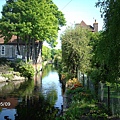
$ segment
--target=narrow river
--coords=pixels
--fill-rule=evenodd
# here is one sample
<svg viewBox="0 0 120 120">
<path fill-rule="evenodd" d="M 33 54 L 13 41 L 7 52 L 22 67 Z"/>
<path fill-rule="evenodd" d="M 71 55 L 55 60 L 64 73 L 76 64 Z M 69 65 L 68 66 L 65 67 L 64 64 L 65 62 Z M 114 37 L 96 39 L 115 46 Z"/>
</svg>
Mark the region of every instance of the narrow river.
<svg viewBox="0 0 120 120">
<path fill-rule="evenodd" d="M 52 65 L 48 65 L 44 71 L 42 75 L 40 73 L 36 75 L 35 76 L 34 80 L 22 81 L 16 81 L 8 83 L 0 83 L 2 85 L 0 88 L 0 120 L 55 120 L 55 117 L 61 112 L 63 103 L 62 90 L 62 85 L 59 80 L 59 77 L 57 72 L 53 67 Z"/>
</svg>

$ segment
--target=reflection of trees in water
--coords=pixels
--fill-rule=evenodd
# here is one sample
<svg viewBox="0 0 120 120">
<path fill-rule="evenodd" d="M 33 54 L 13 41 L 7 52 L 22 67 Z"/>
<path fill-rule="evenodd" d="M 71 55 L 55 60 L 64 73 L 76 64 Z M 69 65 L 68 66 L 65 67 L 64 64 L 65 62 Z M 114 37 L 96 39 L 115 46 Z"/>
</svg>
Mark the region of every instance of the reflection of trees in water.
<svg viewBox="0 0 120 120">
<path fill-rule="evenodd" d="M 38 92 L 41 91 L 42 87 L 42 72 L 38 72 L 40 73 L 36 73 L 34 76 L 34 91 Z"/>
<path fill-rule="evenodd" d="M 52 105 L 54 105 L 57 99 L 57 91 L 54 89 L 51 90 L 46 93 L 46 100 Z"/>
<path fill-rule="evenodd" d="M 22 82 L 25 82 L 23 81 L 10 81 L 12 82 L 5 83 L 5 84 L 0 90 L 0 96 L 8 96 L 6 95 L 12 92 L 16 89 L 20 89 L 19 88 Z"/>
<path fill-rule="evenodd" d="M 17 112 L 16 120 L 54 120 L 56 115 L 57 115 L 58 111 L 59 110 L 55 108 L 54 105 L 57 99 L 57 93 L 56 89 L 52 86 L 50 90 L 46 92 L 46 93 L 45 97 L 41 92 L 40 94 L 40 88 L 41 81 L 37 81 L 42 77 L 39 77 L 35 76 L 35 82 L 34 80 L 30 80 L 26 81 L 21 84 L 20 84 L 19 88 L 16 89 L 6 96 L 7 98 L 9 95 L 13 97 L 22 98 L 20 103 L 16 106 Z M 50 71 L 54 71 L 54 70 L 52 66 L 53 65 L 49 65 L 45 68 L 47 69 L 44 69 L 43 76 L 44 78 Z"/>
<path fill-rule="evenodd" d="M 19 104 L 16 108 L 17 110 L 17 112 L 18 116 L 17 114 L 16 120 L 54 120 L 55 117 L 57 113 L 57 108 L 56 110 L 52 104 L 51 105 L 48 99 L 45 99 L 43 95 L 41 94 L 37 95 L 35 95 L 30 98 L 27 99 L 27 103 L 25 102 L 25 98 L 24 96 L 24 101 Z"/>
<path fill-rule="evenodd" d="M 17 96 L 21 96 L 22 98 L 22 103 L 21 101 L 17 107 L 16 106 L 18 116 L 17 114 L 16 119 L 17 120 L 52 120 L 54 119 L 56 115 L 58 110 L 54 108 L 54 105 L 57 99 L 57 93 L 54 87 L 50 88 L 52 89 L 46 93 L 46 97 L 41 93 L 40 92 L 40 91 L 36 89 L 36 86 L 40 85 L 38 82 L 36 85 L 36 82 L 32 80 L 29 80 L 25 82 L 19 87 L 19 89 L 14 91 L 13 95 L 17 94 Z"/>
<path fill-rule="evenodd" d="M 43 68 L 42 78 L 46 77 L 46 75 L 47 77 L 49 73 L 51 70 L 51 72 L 55 70 L 53 64 L 47 64 L 49 65 L 45 66 L 44 70 Z"/>
<path fill-rule="evenodd" d="M 32 80 L 28 80 L 26 81 L 20 85 L 19 89 L 15 89 L 13 93 L 10 94 L 16 96 L 22 96 L 20 97 L 28 95 L 32 95 L 32 91 L 34 90 L 34 81 Z"/>
</svg>

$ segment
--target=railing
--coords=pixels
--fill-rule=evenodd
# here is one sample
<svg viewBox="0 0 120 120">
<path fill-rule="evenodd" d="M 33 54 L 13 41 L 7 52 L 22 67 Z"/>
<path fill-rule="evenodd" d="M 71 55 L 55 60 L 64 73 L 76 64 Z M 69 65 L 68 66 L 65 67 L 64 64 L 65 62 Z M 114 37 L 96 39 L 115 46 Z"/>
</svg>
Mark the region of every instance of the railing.
<svg viewBox="0 0 120 120">
<path fill-rule="evenodd" d="M 116 89 L 113 85 L 111 88 L 110 86 L 110 105 L 112 112 L 113 115 L 119 115 L 120 117 L 120 88 Z M 99 82 L 98 89 L 98 97 L 99 101 L 104 102 L 107 106 L 108 104 L 108 86 L 104 83 Z M 84 75 L 84 86 L 87 90 L 88 87 L 90 89 L 92 93 L 95 93 L 95 88 L 93 83 L 92 80 L 89 79 L 89 86 L 88 83 L 88 79 L 87 75 Z M 78 75 L 77 75 L 78 77 L 78 81 L 79 79 L 80 83 L 83 83 L 83 74 L 79 71 L 78 70 Z"/>
</svg>

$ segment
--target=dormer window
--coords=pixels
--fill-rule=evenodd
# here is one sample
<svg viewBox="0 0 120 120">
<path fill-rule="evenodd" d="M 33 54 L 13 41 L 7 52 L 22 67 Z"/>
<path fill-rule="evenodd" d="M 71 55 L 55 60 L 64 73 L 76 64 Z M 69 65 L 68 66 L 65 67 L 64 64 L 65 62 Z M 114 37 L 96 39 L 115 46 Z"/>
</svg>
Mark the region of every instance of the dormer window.
<svg viewBox="0 0 120 120">
<path fill-rule="evenodd" d="M 5 55 L 5 46 L 3 44 L 1 47 L 1 55 Z"/>
</svg>

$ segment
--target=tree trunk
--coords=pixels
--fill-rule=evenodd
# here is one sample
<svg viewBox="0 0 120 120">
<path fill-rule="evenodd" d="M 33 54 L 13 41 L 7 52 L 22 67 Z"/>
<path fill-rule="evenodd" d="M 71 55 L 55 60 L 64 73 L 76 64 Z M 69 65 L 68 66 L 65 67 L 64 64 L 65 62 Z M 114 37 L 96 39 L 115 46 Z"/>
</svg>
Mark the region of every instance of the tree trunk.
<svg viewBox="0 0 120 120">
<path fill-rule="evenodd" d="M 36 40 L 32 39 L 32 58 L 33 64 L 36 64 L 35 55 L 35 41 Z"/>
<path fill-rule="evenodd" d="M 35 43 L 34 46 L 34 50 L 35 54 L 34 52 L 35 56 L 35 64 L 37 64 L 38 55 L 37 51 L 38 53 L 37 49 L 37 45 Z"/>
<path fill-rule="evenodd" d="M 100 83 L 96 82 L 95 85 L 95 94 L 97 101 L 98 99 L 98 84 Z"/>
<path fill-rule="evenodd" d="M 83 87 L 85 87 L 85 83 L 84 72 L 83 75 Z"/>
<path fill-rule="evenodd" d="M 38 53 L 37 51 L 38 55 L 40 55 L 38 54 L 42 55 L 42 48 L 43 42 L 41 41 L 39 41 L 38 46 Z"/>
<path fill-rule="evenodd" d="M 100 89 L 101 93 L 100 97 L 100 101 L 103 102 L 104 94 L 104 83 L 100 83 Z"/>
<path fill-rule="evenodd" d="M 30 36 L 28 36 L 27 49 L 27 61 L 31 60 L 30 59 L 31 53 L 31 41 Z"/>
<path fill-rule="evenodd" d="M 110 116 L 112 114 L 110 108 L 110 104 L 111 106 L 110 101 L 110 86 L 108 86 L 108 112 Z"/>
<path fill-rule="evenodd" d="M 36 59 L 37 63 L 41 63 L 42 61 L 42 46 L 43 42 L 41 41 L 39 41 L 38 46 L 36 58 L 38 59 Z"/>
<path fill-rule="evenodd" d="M 19 44 L 19 36 L 17 34 L 17 49 L 18 55 L 20 55 L 20 51 Z"/>
<path fill-rule="evenodd" d="M 87 90 L 89 90 L 89 80 L 90 80 L 88 75 L 87 78 Z"/>
<path fill-rule="evenodd" d="M 24 39 L 25 37 L 25 48 L 24 52 L 25 62 L 27 62 L 27 35 L 25 35 Z"/>
</svg>

